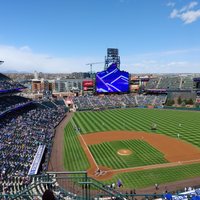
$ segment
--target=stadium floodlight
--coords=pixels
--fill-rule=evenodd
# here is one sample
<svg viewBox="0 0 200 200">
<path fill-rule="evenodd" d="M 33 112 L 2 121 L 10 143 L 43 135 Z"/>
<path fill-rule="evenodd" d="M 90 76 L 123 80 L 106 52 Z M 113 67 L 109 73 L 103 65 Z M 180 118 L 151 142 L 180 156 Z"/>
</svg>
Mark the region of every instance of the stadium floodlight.
<svg viewBox="0 0 200 200">
<path fill-rule="evenodd" d="M 105 66 L 104 70 L 106 70 L 109 66 L 109 65 L 113 63 L 117 63 L 117 66 L 119 70 L 120 68 L 120 61 L 119 50 L 116 48 L 107 48 L 107 57 L 105 57 Z"/>
<path fill-rule="evenodd" d="M 4 63 L 4 61 L 0 61 L 0 65 Z"/>
</svg>

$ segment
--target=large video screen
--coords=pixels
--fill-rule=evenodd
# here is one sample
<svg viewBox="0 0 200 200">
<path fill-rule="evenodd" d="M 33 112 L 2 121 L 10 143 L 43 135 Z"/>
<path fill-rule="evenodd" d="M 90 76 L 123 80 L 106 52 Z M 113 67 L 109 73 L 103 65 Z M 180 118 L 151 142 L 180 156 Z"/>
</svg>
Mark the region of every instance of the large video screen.
<svg viewBox="0 0 200 200">
<path fill-rule="evenodd" d="M 105 71 L 99 72 L 96 75 L 96 92 L 99 93 L 113 93 L 124 92 L 128 92 L 129 90 L 129 73 L 124 71 L 120 71 L 117 67 L 117 64 L 113 63 Z"/>
</svg>

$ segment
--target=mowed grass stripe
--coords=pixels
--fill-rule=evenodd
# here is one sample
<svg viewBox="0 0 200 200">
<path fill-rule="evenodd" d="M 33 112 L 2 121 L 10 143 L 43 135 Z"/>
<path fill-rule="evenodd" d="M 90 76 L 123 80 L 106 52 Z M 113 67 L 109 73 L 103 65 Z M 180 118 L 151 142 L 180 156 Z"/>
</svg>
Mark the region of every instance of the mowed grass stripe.
<svg viewBox="0 0 200 200">
<path fill-rule="evenodd" d="M 80 128 L 80 132 L 83 133 L 87 133 L 88 131 L 87 129 L 86 131 L 83 125 L 84 123 L 83 119 L 85 118 L 83 118 L 79 115 L 76 115 L 78 116 L 74 118 L 74 122 L 76 125 L 77 127 L 77 123 L 80 127 L 77 128 Z"/>
<path fill-rule="evenodd" d="M 105 124 L 109 127 L 109 130 L 117 130 L 116 127 L 118 127 L 118 123 L 116 122 L 121 118 L 117 115 L 114 115 L 112 112 L 107 114 L 108 113 L 103 112 L 103 116 L 106 120 Z M 102 129 L 101 131 L 103 131 Z"/>
<path fill-rule="evenodd" d="M 85 170 L 89 168 L 89 166 L 90 166 L 84 151 L 83 150 L 80 143 L 78 139 L 78 136 L 75 131 L 73 127 L 71 122 L 69 122 L 65 128 L 64 141 L 64 156 L 63 154 L 64 160 L 64 166 L 66 170 L 70 171 L 81 170 Z"/>
<path fill-rule="evenodd" d="M 198 141 L 200 141 L 200 113 L 198 112 L 181 111 L 167 110 L 143 109 L 125 109 L 123 110 L 112 110 L 97 112 L 82 112 L 80 116 L 84 118 L 88 117 L 86 121 L 89 123 L 90 128 L 88 132 L 106 131 L 104 128 L 109 126 L 107 130 L 130 130 L 151 132 L 155 132 L 161 134 L 165 134 L 176 138 L 178 133 L 181 139 L 185 140 L 194 144 L 200 146 Z M 158 131 L 151 131 L 151 124 L 156 122 Z M 102 122 L 102 118 L 106 118 L 105 126 L 102 126 Z M 84 123 L 85 128 L 89 124 Z M 100 124 L 101 126 L 97 126 L 94 124 Z M 75 113 L 78 115 L 80 113 Z M 102 117 L 98 117 L 101 115 Z"/>
<path fill-rule="evenodd" d="M 123 160 L 118 157 L 119 158 L 115 158 L 115 153 L 112 147 L 109 143 L 103 143 L 97 147 L 97 154 L 102 157 L 101 162 L 99 160 L 99 163 L 97 158 L 97 163 L 102 166 L 106 166 L 112 168 L 112 166 L 114 166 L 113 169 L 123 168 L 124 164 L 125 165 L 127 164 L 123 162 Z M 93 152 L 92 148 L 89 147 L 90 148 L 92 153 Z M 110 164 L 111 162 L 112 164 L 112 165 Z M 114 158 L 116 159 L 113 159 Z"/>
<path fill-rule="evenodd" d="M 168 161 L 164 159 L 164 155 L 150 145 L 144 141 L 140 140 L 130 140 L 128 141 L 121 141 L 105 142 L 100 144 L 90 145 L 89 148 L 94 157 L 98 164 L 98 165 L 105 166 L 115 169 L 126 168 L 135 167 L 154 164 L 166 163 Z M 131 155 L 123 156 L 118 154 L 117 152 L 122 149 L 127 149 L 133 152 L 132 153 Z"/>
<path fill-rule="evenodd" d="M 97 130 L 95 125 L 94 124 L 89 118 L 88 115 L 89 117 L 89 113 L 85 112 L 87 113 L 84 113 L 84 116 L 82 121 L 84 122 L 83 125 L 85 130 L 89 130 L 90 131 L 95 130 L 93 131 Z M 76 121 L 77 125 L 78 127 L 79 125 L 78 121 L 77 123 Z M 96 120 L 93 121 L 96 122 Z M 82 129 L 81 132 L 82 134 Z"/>
<path fill-rule="evenodd" d="M 97 116 L 101 122 L 102 128 L 101 126 L 102 129 L 100 130 L 105 131 L 110 130 L 110 126 L 107 122 L 109 119 L 109 117 L 107 116 L 100 115 L 102 114 L 100 112 L 99 115 L 97 111 Z"/>
<path fill-rule="evenodd" d="M 102 114 L 99 112 L 95 113 L 91 113 L 91 117 L 90 115 L 91 118 L 95 118 L 96 115 L 98 119 L 99 124 L 98 122 L 99 126 L 100 124 L 100 129 L 98 129 L 102 131 L 107 130 L 112 130 L 112 125 L 111 127 L 109 123 L 110 117 L 106 115 L 101 115 Z M 105 121 L 101 119 L 104 118 L 105 120 Z M 108 129 L 105 129 L 105 125 L 107 128 Z M 99 117 L 100 115 L 103 117 Z"/>
<path fill-rule="evenodd" d="M 153 132 L 157 134 L 164 134 L 173 137 L 177 137 L 179 133 L 180 139 L 185 140 L 199 147 L 200 147 L 200 112 L 179 111 L 169 110 L 143 109 L 117 109 L 115 110 L 109 110 L 97 112 L 77 112 L 74 116 L 74 120 L 77 126 L 81 128 L 81 133 L 85 134 L 89 133 L 103 131 L 126 130 Z M 156 182 L 160 183 L 164 182 L 168 182 L 176 180 L 181 180 L 187 178 L 198 176 L 200 175 L 198 170 L 199 164 L 197 168 L 191 164 L 191 168 L 181 168 L 184 166 L 177 166 L 173 172 L 162 172 L 164 176 L 156 176 L 157 169 L 155 170 L 155 174 L 151 171 L 148 172 L 152 175 L 146 177 L 149 181 L 145 181 L 145 176 L 141 182 L 141 174 L 138 172 L 134 172 L 134 178 L 129 178 L 131 177 L 130 173 L 126 174 L 120 174 L 115 177 L 122 177 L 121 179 L 126 180 L 127 186 L 135 187 L 137 186 L 142 187 L 152 185 Z M 141 150 L 141 154 L 145 154 L 142 161 L 137 161 L 143 156 L 139 155 L 137 159 L 131 161 L 126 158 L 125 161 L 127 166 L 131 165 L 133 162 L 138 164 L 144 162 L 143 165 L 147 162 L 148 156 Z M 100 162 L 109 163 L 117 160 L 113 159 L 111 161 L 103 159 L 108 155 L 110 155 L 109 152 L 99 154 L 99 150 L 94 149 L 94 154 L 97 154 L 97 158 Z M 85 162 L 73 163 L 73 161 L 70 168 L 74 170 L 79 170 L 86 169 L 81 165 L 85 165 Z M 154 158 L 153 154 L 154 152 L 153 150 L 149 150 L 152 156 L 152 162 L 160 162 L 162 159 L 162 155 L 158 154 Z M 157 131 L 152 131 L 151 128 L 152 123 L 157 123 Z M 76 159 L 82 159 L 81 155 L 77 156 L 71 153 L 72 158 L 72 154 Z M 131 144 L 125 142 L 126 148 L 131 148 Z M 71 162 L 72 159 L 64 158 L 64 162 Z M 108 151 L 105 147 L 101 149 L 101 152 Z M 72 141 L 64 144 L 65 145 L 69 143 L 73 145 Z M 141 145 L 143 149 L 144 147 L 141 143 L 137 148 Z M 116 162 L 115 165 L 119 166 L 118 162 Z M 66 137 L 66 140 L 72 139 L 67 137 Z M 153 181 L 150 183 L 151 176 Z M 78 115 L 78 120 L 75 119 Z M 72 126 L 72 132 L 74 131 Z M 182 172 L 184 176 L 181 175 Z M 122 147 L 120 144 L 120 148 Z"/>
<path fill-rule="evenodd" d="M 109 183 L 117 182 L 118 179 L 121 179 L 123 183 L 125 188 L 142 188 L 150 186 L 154 186 L 155 183 L 161 184 L 166 183 L 182 180 L 195 177 L 200 176 L 200 172 L 199 167 L 200 169 L 200 164 L 192 164 L 190 165 L 185 165 L 173 167 L 164 168 L 148 170 L 132 172 L 128 172 L 115 175 L 111 180 L 105 181 L 106 184 L 111 184 Z"/>
</svg>

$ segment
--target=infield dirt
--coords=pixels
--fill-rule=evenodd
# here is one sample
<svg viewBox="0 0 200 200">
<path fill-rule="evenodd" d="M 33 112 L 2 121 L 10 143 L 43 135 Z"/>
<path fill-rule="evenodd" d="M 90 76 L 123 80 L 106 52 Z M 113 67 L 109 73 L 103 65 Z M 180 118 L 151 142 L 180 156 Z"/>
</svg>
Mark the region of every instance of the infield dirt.
<svg viewBox="0 0 200 200">
<path fill-rule="evenodd" d="M 95 177 L 97 179 L 103 180 L 109 179 L 115 174 L 125 172 L 137 171 L 142 170 L 157 168 L 162 168 L 171 166 L 175 166 L 185 164 L 190 164 L 200 162 L 200 149 L 182 140 L 177 138 L 173 138 L 168 136 L 159 134 L 142 132 L 117 131 L 110 131 L 108 132 L 102 132 L 80 135 L 79 138 L 81 144 L 86 154 L 91 166 L 88 171 L 89 175 L 94 177 L 95 172 L 97 168 L 96 162 L 89 151 L 89 149 L 85 147 L 86 143 L 88 145 L 99 144 L 105 142 L 117 141 L 126 140 L 132 140 L 139 139 L 145 141 L 158 150 L 164 154 L 165 159 L 169 161 L 169 163 L 153 165 L 130 168 L 118 169 L 114 170 L 110 169 L 105 166 L 97 166 L 103 171 L 107 172 L 102 176 Z M 85 141 L 83 144 L 83 140 Z"/>
<path fill-rule="evenodd" d="M 171 143 L 166 142 L 167 141 L 171 141 L 167 139 L 166 141 L 164 140 L 169 137 L 162 135 L 155 134 L 151 133 L 147 133 L 139 134 L 139 132 L 115 131 L 111 132 L 95 133 L 83 135 L 85 140 L 86 140 L 87 144 L 95 144 L 103 142 L 109 140 L 109 141 L 127 139 L 142 139 L 143 136 L 145 141 L 151 141 L 157 139 L 153 142 L 157 145 L 162 147 L 160 150 L 164 148 L 166 150 L 167 148 L 166 154 L 167 156 L 167 151 L 172 152 L 168 156 L 174 157 L 175 155 L 179 155 L 187 161 L 179 162 L 167 163 L 175 166 L 183 164 L 190 164 L 200 162 L 199 158 L 196 160 L 190 160 L 199 157 L 199 151 L 196 147 L 185 142 L 179 139 L 171 138 L 175 142 Z M 57 127 L 55 131 L 55 136 L 52 151 L 48 168 L 49 171 L 65 171 L 63 160 L 63 146 L 64 132 L 64 128 L 73 115 L 73 113 L 67 113 L 67 115 Z M 174 191 L 178 189 L 186 187 L 199 185 L 200 181 L 199 177 L 194 178 L 190 178 L 186 180 L 177 181 L 173 183 L 160 184 L 159 191 L 161 192 L 165 191 L 167 186 L 169 191 Z M 148 169 L 161 167 L 162 166 L 146 166 L 145 169 L 141 167 L 136 169 L 132 168 L 128 169 L 123 169 L 126 171 L 111 171 L 113 170 L 103 166 L 99 166 L 102 170 L 109 171 L 103 179 L 107 179 L 112 178 L 112 175 L 123 172 L 128 171 L 144 170 L 150 167 Z M 152 193 L 156 191 L 154 185 L 149 187 L 136 190 L 137 194 L 140 193 Z M 92 162 L 92 159 L 88 157 L 91 165 L 90 169 L 88 170 L 89 174 L 93 174 L 96 167 Z M 185 143 L 184 145 L 179 146 L 180 143 Z M 163 164 L 162 167 L 168 167 L 164 164 Z M 189 149 L 185 149 L 186 145 Z M 189 155 L 189 160 L 186 159 Z M 102 134 L 100 138 L 99 134 Z M 144 137 L 143 134 L 146 136 L 148 137 Z M 123 133 L 123 138 L 121 137 Z M 86 151 L 87 157 L 88 155 Z M 161 140 L 159 139 L 164 138 Z"/>
</svg>

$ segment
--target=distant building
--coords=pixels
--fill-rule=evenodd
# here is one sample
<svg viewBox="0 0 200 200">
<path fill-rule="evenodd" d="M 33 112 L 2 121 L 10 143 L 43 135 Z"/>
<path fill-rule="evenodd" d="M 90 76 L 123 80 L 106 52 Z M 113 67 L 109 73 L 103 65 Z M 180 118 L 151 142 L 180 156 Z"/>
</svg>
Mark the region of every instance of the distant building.
<svg viewBox="0 0 200 200">
<path fill-rule="evenodd" d="M 43 93 L 45 91 L 50 91 L 49 81 L 44 79 L 38 80 L 40 79 L 33 79 L 32 82 L 32 92 L 35 93 Z M 52 86 L 51 87 L 52 89 Z"/>
<path fill-rule="evenodd" d="M 49 91 L 54 92 L 55 90 L 55 80 L 49 80 Z"/>
<path fill-rule="evenodd" d="M 37 79 L 33 79 L 32 81 L 32 85 L 31 89 L 32 87 L 32 92 L 35 93 L 40 93 L 42 89 L 41 88 L 41 80 Z"/>
<path fill-rule="evenodd" d="M 78 92 L 82 91 L 83 87 L 82 86 L 83 79 L 59 79 L 55 81 L 55 91 L 58 92 Z"/>
<path fill-rule="evenodd" d="M 38 79 L 39 77 L 39 75 L 37 71 L 34 71 L 34 79 Z"/>
</svg>

